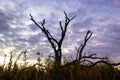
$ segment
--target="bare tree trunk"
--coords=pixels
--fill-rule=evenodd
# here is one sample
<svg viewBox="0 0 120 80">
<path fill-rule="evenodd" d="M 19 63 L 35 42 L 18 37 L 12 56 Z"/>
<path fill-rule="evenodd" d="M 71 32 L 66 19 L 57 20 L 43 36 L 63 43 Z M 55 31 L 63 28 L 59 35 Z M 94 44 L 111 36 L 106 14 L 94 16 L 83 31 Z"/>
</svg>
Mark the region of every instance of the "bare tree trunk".
<svg viewBox="0 0 120 80">
<path fill-rule="evenodd" d="M 57 50 L 55 53 L 55 63 L 59 65 L 61 64 L 61 60 L 62 54 L 61 50 Z"/>
</svg>

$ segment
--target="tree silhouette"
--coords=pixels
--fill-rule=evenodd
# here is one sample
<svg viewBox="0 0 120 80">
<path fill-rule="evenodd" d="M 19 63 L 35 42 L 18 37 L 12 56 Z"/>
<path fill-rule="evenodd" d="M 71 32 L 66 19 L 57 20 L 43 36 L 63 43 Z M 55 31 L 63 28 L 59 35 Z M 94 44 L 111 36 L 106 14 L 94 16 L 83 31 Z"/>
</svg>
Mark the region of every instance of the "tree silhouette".
<svg viewBox="0 0 120 80">
<path fill-rule="evenodd" d="M 76 59 L 72 61 L 65 64 L 64 66 L 67 66 L 76 65 L 76 64 L 81 66 L 82 67 L 86 67 L 90 68 L 93 67 L 98 64 L 102 63 L 106 64 L 110 66 L 116 66 L 120 65 L 120 62 L 116 63 L 112 63 L 111 60 L 109 60 L 108 56 L 102 57 L 98 57 L 97 54 L 95 54 L 83 55 L 83 51 L 85 47 L 86 46 L 88 41 L 92 36 L 93 32 L 92 32 L 89 30 L 88 30 L 84 38 L 84 40 L 82 44 L 81 43 L 77 49 Z M 90 60 L 93 60 L 97 62 L 93 62 Z M 90 65 L 86 65 L 86 63 L 88 64 Z"/>
<path fill-rule="evenodd" d="M 58 40 L 52 36 L 48 29 L 46 29 L 45 24 L 46 23 L 45 19 L 43 20 L 41 24 L 38 24 L 33 18 L 31 14 L 30 15 L 31 19 L 42 31 L 46 36 L 48 40 L 51 45 L 52 49 L 54 50 L 55 56 L 55 64 L 57 65 L 61 65 L 62 49 L 61 51 L 62 44 L 66 34 L 67 28 L 69 24 L 76 16 L 74 16 L 71 18 L 69 18 L 67 14 L 65 13 L 67 12 L 64 12 L 65 16 L 65 22 L 63 26 L 62 21 L 59 21 L 59 23 L 61 31 L 61 36 L 59 40 Z"/>
<path fill-rule="evenodd" d="M 55 57 L 54 56 L 55 60 L 55 65 L 61 65 L 62 50 L 61 49 L 63 41 L 66 35 L 67 28 L 69 24 L 76 16 L 74 16 L 71 18 L 69 18 L 67 14 L 65 13 L 67 12 L 64 12 L 65 18 L 64 24 L 63 26 L 62 21 L 59 21 L 60 31 L 61 29 L 61 35 L 59 40 L 58 40 L 52 36 L 48 29 L 46 29 L 45 25 L 46 21 L 44 18 L 42 22 L 40 23 L 42 24 L 39 24 L 34 20 L 32 15 L 30 14 L 31 19 L 36 25 L 36 26 L 40 28 L 41 30 L 46 36 L 48 40 L 51 45 L 51 46 L 54 51 Z M 106 57 L 97 57 L 96 54 L 90 54 L 86 56 L 87 55 L 83 55 L 83 51 L 85 47 L 86 46 L 88 41 L 91 37 L 93 33 L 94 32 L 92 32 L 89 30 L 88 30 L 84 38 L 84 40 L 82 44 L 80 44 L 77 50 L 76 59 L 66 64 L 63 65 L 66 66 L 75 65 L 76 63 L 80 65 L 80 66 L 87 67 L 91 67 L 95 66 L 95 65 L 100 63 L 104 63 L 108 65 L 112 65 L 115 66 L 120 65 L 120 63 L 111 63 L 111 62 L 108 57 L 104 56 Z M 84 63 L 88 63 L 90 65 L 83 65 Z M 97 60 L 96 62 L 92 62 L 91 59 L 93 60 Z"/>
</svg>

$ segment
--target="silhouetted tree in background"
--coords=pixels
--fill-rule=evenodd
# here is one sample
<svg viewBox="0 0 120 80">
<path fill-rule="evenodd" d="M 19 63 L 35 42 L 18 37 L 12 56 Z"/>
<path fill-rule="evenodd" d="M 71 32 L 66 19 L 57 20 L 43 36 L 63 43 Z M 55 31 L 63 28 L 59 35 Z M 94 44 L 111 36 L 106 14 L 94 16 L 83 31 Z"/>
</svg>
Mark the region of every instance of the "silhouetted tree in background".
<svg viewBox="0 0 120 80">
<path fill-rule="evenodd" d="M 62 49 L 61 51 L 62 44 L 66 34 L 67 28 L 69 24 L 75 17 L 74 15 L 72 18 L 69 18 L 67 14 L 65 13 L 67 12 L 64 12 L 65 16 L 65 23 L 63 26 L 62 21 L 59 21 L 59 23 L 61 31 L 61 35 L 60 40 L 58 40 L 52 36 L 50 32 L 48 32 L 50 31 L 46 29 L 45 24 L 46 23 L 45 20 L 45 18 L 40 25 L 34 20 L 31 14 L 30 13 L 31 19 L 42 31 L 46 36 L 54 51 L 55 55 L 55 64 L 57 65 L 61 65 Z"/>
<path fill-rule="evenodd" d="M 71 18 L 69 18 L 67 14 L 65 13 L 67 12 L 64 12 L 65 16 L 65 22 L 66 23 L 62 24 L 62 21 L 59 21 L 60 28 L 61 30 L 61 35 L 59 40 L 58 40 L 52 36 L 48 29 L 46 29 L 45 25 L 46 21 L 45 19 L 40 23 L 42 24 L 39 24 L 34 20 L 32 15 L 30 14 L 31 19 L 42 31 L 46 36 L 48 40 L 51 45 L 51 46 L 54 51 L 55 57 L 54 56 L 55 60 L 55 64 L 57 65 L 61 65 L 62 50 L 61 49 L 63 41 L 66 35 L 67 28 L 69 24 L 76 16 L 74 16 Z M 106 57 L 97 57 L 96 54 L 83 55 L 83 51 L 85 47 L 86 46 L 88 41 L 91 37 L 93 32 L 92 32 L 89 30 L 88 30 L 84 38 L 84 40 L 82 44 L 80 44 L 77 50 L 76 59 L 66 64 L 64 64 L 64 66 L 68 66 L 76 64 L 76 63 L 80 65 L 81 66 L 88 67 L 92 67 L 99 63 L 104 63 L 108 65 L 114 65 L 112 66 L 116 65 L 115 66 L 120 64 L 120 63 L 111 63 L 111 61 L 109 61 L 108 57 L 104 56 Z M 81 63 L 88 63 L 91 65 L 87 66 L 89 65 L 84 65 Z M 96 62 L 92 62 L 91 59 L 93 60 L 97 60 Z"/>
</svg>

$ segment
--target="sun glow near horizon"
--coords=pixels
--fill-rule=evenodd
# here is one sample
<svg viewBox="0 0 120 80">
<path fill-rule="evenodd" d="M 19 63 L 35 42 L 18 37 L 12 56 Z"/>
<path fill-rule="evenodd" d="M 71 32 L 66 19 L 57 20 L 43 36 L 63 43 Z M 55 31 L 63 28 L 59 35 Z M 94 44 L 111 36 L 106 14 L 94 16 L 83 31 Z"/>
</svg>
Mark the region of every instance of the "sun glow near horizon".
<svg viewBox="0 0 120 80">
<path fill-rule="evenodd" d="M 12 62 L 14 63 L 18 57 L 19 55 L 20 53 L 21 54 L 21 51 L 15 52 L 14 54 L 15 48 L 16 47 L 6 47 L 8 48 L 4 48 L 0 49 L 0 54 L 1 52 L 0 57 L 0 64 L 2 65 L 6 65 L 10 62 L 10 58 L 12 54 Z M 27 55 L 27 60 L 26 61 L 28 65 L 32 65 L 37 63 L 38 62 L 36 57 L 36 59 L 30 59 Z M 24 65 L 25 61 L 23 59 L 23 55 L 21 56 L 20 57 L 17 61 L 17 64 L 20 65 Z M 44 58 L 41 58 L 41 62 L 45 63 L 44 62 Z M 15 53 L 19 53 L 19 54 L 17 54 Z"/>
<path fill-rule="evenodd" d="M 0 56 L 0 65 L 8 65 L 10 61 L 10 57 Z M 27 61 L 26 59 L 27 65 L 33 65 L 39 62 L 36 60 L 31 59 L 27 59 Z M 21 59 L 19 59 L 18 61 L 17 59 L 17 64 L 20 65 L 24 65 L 25 63 L 25 61 Z M 12 58 L 12 64 L 14 64 L 16 60 L 16 58 Z M 42 59 L 41 64 L 43 62 L 44 65 L 44 59 Z"/>
</svg>

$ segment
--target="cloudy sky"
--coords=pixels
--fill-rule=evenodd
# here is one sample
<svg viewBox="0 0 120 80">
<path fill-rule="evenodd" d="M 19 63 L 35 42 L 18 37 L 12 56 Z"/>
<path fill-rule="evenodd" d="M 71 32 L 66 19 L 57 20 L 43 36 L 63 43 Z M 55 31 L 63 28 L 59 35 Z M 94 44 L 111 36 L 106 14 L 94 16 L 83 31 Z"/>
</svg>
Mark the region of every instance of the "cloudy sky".
<svg viewBox="0 0 120 80">
<path fill-rule="evenodd" d="M 120 0 L 0 0 L 0 53 L 1 51 L 0 55 L 2 58 L 5 54 L 9 55 L 10 51 L 14 51 L 14 55 L 18 55 L 21 51 L 28 49 L 28 54 L 32 59 L 36 59 L 36 52 L 39 52 L 45 56 L 53 52 L 53 51 L 45 36 L 41 31 L 30 19 L 29 13 L 30 14 L 32 14 L 34 18 L 37 22 L 41 22 L 45 17 L 46 19 L 46 27 L 56 39 L 59 39 L 60 35 L 60 29 L 59 24 L 58 24 L 60 20 L 64 21 L 64 15 L 63 11 L 67 11 L 66 12 L 70 18 L 71 17 L 75 15 L 77 15 L 77 17 L 72 21 L 68 27 L 67 34 L 63 43 L 62 50 L 63 48 L 63 54 L 64 56 L 68 56 L 72 55 L 73 57 L 77 54 L 76 53 L 75 47 L 78 47 L 82 41 L 84 37 L 87 30 L 89 30 L 93 31 L 93 35 L 91 39 L 89 41 L 84 52 L 87 53 L 96 53 L 99 55 L 103 56 L 108 55 L 113 58 L 118 60 L 120 57 Z"/>
</svg>

